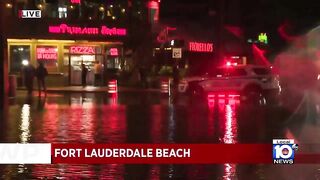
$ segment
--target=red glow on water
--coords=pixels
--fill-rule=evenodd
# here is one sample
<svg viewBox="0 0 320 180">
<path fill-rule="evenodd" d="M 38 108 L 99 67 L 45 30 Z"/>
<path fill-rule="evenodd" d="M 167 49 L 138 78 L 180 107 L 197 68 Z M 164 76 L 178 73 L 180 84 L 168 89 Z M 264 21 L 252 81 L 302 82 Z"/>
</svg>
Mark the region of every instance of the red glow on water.
<svg viewBox="0 0 320 180">
<path fill-rule="evenodd" d="M 120 105 L 116 106 L 103 106 L 101 110 L 107 115 L 101 117 L 101 122 L 99 119 L 99 123 L 102 129 L 102 136 L 107 138 L 102 142 L 107 143 L 122 143 L 126 142 L 127 134 L 127 121 L 126 123 L 127 118 L 126 113 L 127 115 L 126 108 L 127 107 Z"/>
<path fill-rule="evenodd" d="M 163 106 L 159 105 L 153 105 L 151 108 L 152 114 L 151 112 L 150 117 L 152 122 L 151 129 L 151 136 L 152 142 L 157 143 L 161 143 L 163 140 L 161 136 L 163 130 L 164 129 L 159 127 L 164 127 L 163 124 L 167 123 L 166 119 L 164 118 L 167 118 L 163 116 Z"/>
<path fill-rule="evenodd" d="M 118 94 L 116 93 L 112 93 L 110 99 L 110 105 L 114 106 L 118 105 Z"/>
<path fill-rule="evenodd" d="M 234 111 L 235 110 L 230 104 L 226 104 L 228 105 L 225 105 L 225 113 L 226 118 L 225 125 L 225 132 L 223 140 L 225 141 L 223 142 L 227 144 L 231 144 L 235 143 L 235 138 L 236 128 L 233 127 L 235 124 Z"/>
<path fill-rule="evenodd" d="M 207 99 L 209 108 L 210 108 L 214 107 L 215 101 L 215 95 L 213 94 L 208 94 L 208 95 Z"/>
<path fill-rule="evenodd" d="M 221 93 L 210 93 L 207 95 L 207 99 L 209 108 L 215 107 L 214 106 L 216 101 L 219 104 L 229 104 L 234 105 L 239 103 L 239 99 L 240 95 L 236 93 L 228 92 L 227 92 L 223 94 Z"/>
</svg>

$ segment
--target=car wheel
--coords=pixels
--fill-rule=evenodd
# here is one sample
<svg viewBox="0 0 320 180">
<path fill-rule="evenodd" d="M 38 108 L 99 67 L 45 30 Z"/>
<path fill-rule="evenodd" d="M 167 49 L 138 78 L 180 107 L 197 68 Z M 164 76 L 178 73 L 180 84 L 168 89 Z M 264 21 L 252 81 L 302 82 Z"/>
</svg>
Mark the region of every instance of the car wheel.
<svg viewBox="0 0 320 180">
<path fill-rule="evenodd" d="M 249 86 L 242 92 L 244 93 L 242 93 L 245 101 L 255 103 L 261 104 L 265 104 L 265 102 L 266 102 L 264 97 L 263 97 L 261 88 L 257 86 Z"/>
</svg>

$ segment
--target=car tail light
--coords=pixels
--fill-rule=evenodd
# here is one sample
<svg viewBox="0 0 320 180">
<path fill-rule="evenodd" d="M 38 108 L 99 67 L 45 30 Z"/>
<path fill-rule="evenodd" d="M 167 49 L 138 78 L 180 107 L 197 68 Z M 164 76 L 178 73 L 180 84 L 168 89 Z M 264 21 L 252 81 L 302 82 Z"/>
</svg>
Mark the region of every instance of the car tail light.
<svg viewBox="0 0 320 180">
<path fill-rule="evenodd" d="M 239 99 L 240 95 L 236 93 L 227 92 L 225 93 L 208 93 L 207 97 L 208 105 L 209 107 L 213 107 L 216 101 L 219 104 L 235 104 L 239 102 Z"/>
</svg>

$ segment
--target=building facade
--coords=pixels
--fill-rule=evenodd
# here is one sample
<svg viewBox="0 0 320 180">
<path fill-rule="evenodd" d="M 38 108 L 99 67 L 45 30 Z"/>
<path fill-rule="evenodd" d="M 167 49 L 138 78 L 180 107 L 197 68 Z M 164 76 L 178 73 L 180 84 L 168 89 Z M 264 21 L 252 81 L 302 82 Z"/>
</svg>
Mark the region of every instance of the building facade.
<svg viewBox="0 0 320 180">
<path fill-rule="evenodd" d="M 111 78 L 108 73 L 128 71 L 132 69 L 132 60 L 126 52 L 130 50 L 139 44 L 137 36 L 145 33 L 149 28 L 147 2 L 142 0 L 133 2 L 126 0 L 105 1 L 99 0 L 6 0 L 1 10 L 3 14 L 4 24 L 4 36 L 6 40 L 5 45 L 8 55 L 8 68 L 9 74 L 14 74 L 18 76 L 19 84 L 22 85 L 22 70 L 27 63 L 36 66 L 40 62 L 44 63 L 49 72 L 48 81 L 49 86 L 56 86 L 77 85 L 81 85 L 81 71 L 80 64 L 85 64 L 89 71 L 87 78 L 88 85 L 93 85 L 94 80 L 93 69 L 95 63 L 100 62 L 103 67 L 104 79 Z M 40 11 L 40 17 L 32 16 L 38 11 Z"/>
</svg>

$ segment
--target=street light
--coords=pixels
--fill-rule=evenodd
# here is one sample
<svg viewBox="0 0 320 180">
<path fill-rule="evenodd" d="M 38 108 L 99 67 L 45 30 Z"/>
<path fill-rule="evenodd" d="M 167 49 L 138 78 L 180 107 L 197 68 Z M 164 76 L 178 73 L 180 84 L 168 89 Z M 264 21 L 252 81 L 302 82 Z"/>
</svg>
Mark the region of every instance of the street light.
<svg viewBox="0 0 320 180">
<path fill-rule="evenodd" d="M 10 3 L 6 3 L 6 8 L 12 8 L 12 4 Z"/>
<path fill-rule="evenodd" d="M 37 5 L 38 9 L 42 9 L 43 7 L 43 5 L 41 4 L 39 4 Z"/>
<path fill-rule="evenodd" d="M 106 9 L 102 6 L 100 6 L 99 9 L 99 11 L 104 12 L 105 10 Z"/>
<path fill-rule="evenodd" d="M 171 44 L 170 42 L 171 46 L 174 46 L 174 40 L 171 40 Z"/>
<path fill-rule="evenodd" d="M 28 66 L 29 62 L 29 61 L 25 59 L 23 60 L 22 61 L 22 65 L 24 66 Z"/>
</svg>

